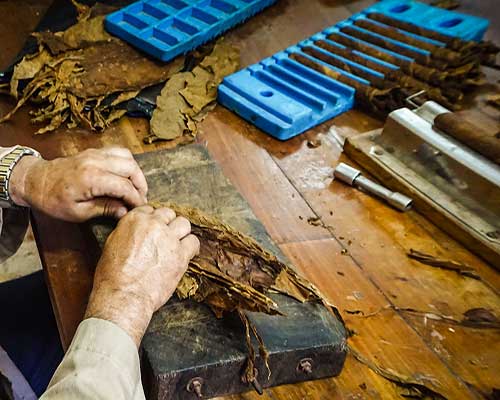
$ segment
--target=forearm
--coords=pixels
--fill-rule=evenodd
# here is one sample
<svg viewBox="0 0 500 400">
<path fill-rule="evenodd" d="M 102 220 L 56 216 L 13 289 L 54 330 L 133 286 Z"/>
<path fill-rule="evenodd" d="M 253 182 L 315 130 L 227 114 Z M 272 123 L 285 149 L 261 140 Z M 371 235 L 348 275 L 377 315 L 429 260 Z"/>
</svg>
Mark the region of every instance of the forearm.
<svg viewBox="0 0 500 400">
<path fill-rule="evenodd" d="M 13 201 L 17 206 L 26 207 L 30 206 L 29 200 L 27 194 L 31 190 L 32 192 L 34 188 L 28 187 L 33 184 L 29 182 L 28 177 L 29 171 L 36 167 L 36 164 L 40 165 L 46 161 L 40 158 L 33 156 L 26 156 L 21 159 L 13 169 L 9 185 L 9 193 Z M 44 182 L 39 181 L 35 183 L 40 187 L 43 187 Z"/>
</svg>

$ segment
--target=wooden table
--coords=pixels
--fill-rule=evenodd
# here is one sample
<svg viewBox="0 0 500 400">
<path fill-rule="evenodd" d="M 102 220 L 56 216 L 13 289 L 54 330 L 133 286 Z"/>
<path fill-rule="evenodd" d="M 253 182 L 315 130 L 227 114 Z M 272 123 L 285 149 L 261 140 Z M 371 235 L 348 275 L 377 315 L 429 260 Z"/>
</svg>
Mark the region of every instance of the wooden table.
<svg viewBox="0 0 500 400">
<path fill-rule="evenodd" d="M 492 310 L 498 315 L 500 279 L 497 272 L 414 211 L 402 214 L 371 197 L 331 179 L 334 166 L 340 161 L 349 161 L 342 155 L 333 133 L 344 136 L 354 135 L 380 127 L 382 123 L 356 110 L 344 114 L 301 136 L 284 143 L 270 138 L 222 107 L 217 107 L 203 123 L 197 140 L 205 145 L 228 177 L 248 201 L 281 249 L 304 274 L 320 288 L 339 309 L 353 334 L 349 345 L 368 362 L 361 363 L 349 355 L 343 372 L 338 378 L 268 389 L 262 398 L 251 392 L 229 397 L 233 399 L 324 399 L 399 398 L 405 390 L 374 371 L 380 367 L 387 373 L 421 383 L 450 399 L 476 398 L 500 386 L 500 336 L 498 330 L 470 328 L 459 322 L 467 310 L 480 307 Z M 35 233 L 63 343 L 67 347 L 85 310 L 96 259 L 92 241 L 79 226 L 62 222 L 37 214 L 34 219 Z M 270 55 L 369 5 L 372 1 L 298 0 L 280 0 L 278 4 L 231 32 L 227 37 L 240 46 L 243 66 Z M 138 153 L 170 147 L 168 143 L 145 145 L 141 142 L 148 130 L 147 121 L 124 118 L 101 135 L 82 129 L 64 130 L 41 136 L 32 136 L 36 128 L 30 125 L 27 110 L 23 109 L 11 123 L 0 125 L 0 145 L 5 146 L 17 143 L 35 147 L 47 158 L 71 155 L 87 148 L 115 144 L 123 145 Z M 0 1 L 0 61 L 2 68 L 15 55 L 49 1 Z M 479 281 L 419 264 L 406 256 L 410 248 L 463 262 L 473 267 L 483 280 Z M 0 113 L 6 112 L 14 103 L 3 97 L 0 101 Z M 313 149 L 306 145 L 307 140 L 322 137 L 322 146 Z M 327 227 L 309 225 L 309 217 L 319 217 Z M 483 10 L 497 10 L 492 0 L 481 2 Z M 492 33 L 498 38 L 498 17 Z"/>
</svg>

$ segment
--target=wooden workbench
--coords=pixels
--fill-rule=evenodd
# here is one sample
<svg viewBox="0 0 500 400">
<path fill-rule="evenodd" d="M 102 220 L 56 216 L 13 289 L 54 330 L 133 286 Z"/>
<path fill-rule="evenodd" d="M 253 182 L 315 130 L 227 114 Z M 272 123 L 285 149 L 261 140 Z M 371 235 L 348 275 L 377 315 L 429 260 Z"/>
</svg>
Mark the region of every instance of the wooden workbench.
<svg viewBox="0 0 500 400">
<path fill-rule="evenodd" d="M 467 310 L 481 307 L 491 310 L 498 315 L 500 308 L 498 293 L 500 282 L 498 273 L 414 211 L 402 214 L 367 195 L 332 180 L 332 170 L 339 161 L 346 161 L 334 137 L 355 135 L 381 126 L 381 122 L 355 110 L 344 114 L 301 136 L 284 143 L 270 138 L 222 107 L 217 107 L 203 123 L 197 140 L 206 146 L 225 173 L 247 200 L 274 240 L 300 271 L 318 286 L 339 309 L 352 333 L 349 344 L 372 368 L 349 355 L 343 372 L 338 378 L 281 387 L 266 391 L 262 398 L 252 393 L 229 397 L 233 399 L 324 399 L 399 398 L 405 390 L 374 371 L 380 367 L 387 374 L 423 384 L 450 399 L 476 398 L 500 386 L 500 335 L 498 329 L 468 327 L 460 322 Z M 62 222 L 37 214 L 34 219 L 35 233 L 63 343 L 67 347 L 84 312 L 91 285 L 96 256 L 91 240 L 79 226 Z M 226 36 L 240 46 L 243 66 L 253 63 L 330 25 L 369 5 L 371 1 L 299 0 L 281 0 L 277 4 Z M 147 121 L 124 118 L 101 135 L 83 129 L 67 130 L 35 137 L 25 107 L 11 122 L 0 126 L 0 145 L 24 144 L 36 148 L 47 158 L 71 155 L 87 148 L 115 144 L 123 145 L 138 153 L 170 147 L 168 143 L 145 145 L 141 142 L 148 130 Z M 0 67 L 4 67 L 17 52 L 49 1 L 0 1 Z M 422 265 L 409 259 L 406 254 L 411 248 L 469 264 L 482 277 L 481 281 Z M 486 10 L 496 11 L 495 0 L 481 2 L 484 15 L 491 17 Z M 0 98 L 0 113 L 5 113 L 14 104 L 11 100 Z M 306 141 L 320 136 L 323 144 L 317 148 L 308 148 Z M 310 217 L 320 217 L 325 226 L 315 226 L 308 223 Z M 491 34 L 498 39 L 498 16 Z"/>
</svg>

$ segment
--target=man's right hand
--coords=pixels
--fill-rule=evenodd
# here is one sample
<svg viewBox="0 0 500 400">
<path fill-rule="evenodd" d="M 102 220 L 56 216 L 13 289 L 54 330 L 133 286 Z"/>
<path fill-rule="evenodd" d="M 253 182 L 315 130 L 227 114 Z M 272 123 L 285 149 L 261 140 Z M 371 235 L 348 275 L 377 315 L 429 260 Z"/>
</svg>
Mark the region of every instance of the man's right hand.
<svg viewBox="0 0 500 400">
<path fill-rule="evenodd" d="M 93 317 L 111 321 L 126 331 L 138 346 L 154 312 L 171 297 L 188 266 L 189 261 L 199 252 L 199 242 L 196 236 L 192 235 L 189 220 L 177 216 L 171 209 L 165 208 L 154 209 L 149 206 L 142 206 L 131 211 L 120 220 L 117 227 L 108 238 L 95 273 L 94 283 L 85 318 Z"/>
</svg>

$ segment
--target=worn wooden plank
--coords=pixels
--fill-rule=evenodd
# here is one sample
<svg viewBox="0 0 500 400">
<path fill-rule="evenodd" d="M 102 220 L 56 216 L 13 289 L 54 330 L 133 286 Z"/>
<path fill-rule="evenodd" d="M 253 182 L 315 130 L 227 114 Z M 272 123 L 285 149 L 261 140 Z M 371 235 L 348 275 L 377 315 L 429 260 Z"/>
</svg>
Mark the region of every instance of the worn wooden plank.
<svg viewBox="0 0 500 400">
<path fill-rule="evenodd" d="M 354 331 L 354 335 L 349 339 L 349 345 L 364 357 L 377 365 L 419 381 L 450 399 L 454 398 L 459 399 L 471 396 L 471 392 L 441 361 L 437 355 L 432 351 L 398 313 L 392 310 L 377 313 L 377 311 L 385 308 L 389 304 L 388 300 L 373 284 L 351 257 L 342 254 L 342 246 L 334 239 L 285 244 L 280 247 L 303 274 L 307 277 L 338 307 L 348 327 Z"/>
<path fill-rule="evenodd" d="M 499 299 L 497 295 L 499 286 L 499 276 L 492 268 L 415 212 L 401 214 L 372 197 L 337 182 L 331 182 L 331 171 L 338 161 L 339 151 L 330 133 L 323 137 L 323 145 L 315 150 L 303 145 L 288 156 L 275 159 L 312 208 L 340 241 L 348 252 L 362 267 L 367 275 L 384 293 L 394 306 L 448 315 L 460 320 L 469 308 L 482 307 L 493 310 L 499 310 Z M 462 277 L 448 271 L 437 270 L 408 259 L 406 254 L 412 248 L 465 263 L 474 268 L 486 283 Z M 498 379 L 494 386 L 486 387 L 482 378 L 473 374 L 466 381 L 486 392 L 499 385 Z M 493 342 L 487 335 L 481 337 L 489 355 L 494 356 Z M 460 359 L 462 350 L 458 345 L 450 348 L 452 359 Z M 449 363 L 451 369 L 461 376 L 466 366 L 456 370 L 457 364 Z M 304 179 L 304 171 L 316 174 L 316 178 Z M 467 337 L 466 331 L 461 337 L 463 344 Z M 313 182 L 324 183 L 323 188 Z M 342 156 L 341 161 L 350 162 Z"/>
<path fill-rule="evenodd" d="M 241 128 L 242 122 L 223 109 L 219 109 L 213 114 L 226 122 L 222 139 L 215 129 L 205 129 L 202 137 L 208 144 L 210 150 L 211 143 L 215 149 L 221 148 L 220 141 L 228 148 L 233 146 L 233 151 L 220 154 L 214 151 L 215 158 L 222 157 L 222 164 L 225 171 L 237 170 L 236 165 L 241 165 L 241 157 L 223 157 L 228 154 L 234 154 L 237 148 L 243 157 L 258 151 L 254 149 L 256 143 L 263 143 L 264 147 L 275 154 L 274 159 L 293 182 L 298 181 L 297 188 L 307 196 L 309 190 L 320 198 L 322 193 L 328 189 L 328 179 L 323 174 L 331 175 L 332 167 L 320 157 L 315 157 L 317 149 L 308 148 L 302 137 L 283 144 L 265 137 L 254 128 L 249 126 Z M 381 357 L 381 362 L 398 371 L 405 371 L 409 374 L 424 365 L 429 365 L 445 376 L 448 383 L 445 390 L 450 390 L 449 397 L 459 398 L 472 395 L 462 383 L 457 382 L 454 377 L 431 350 L 427 349 L 425 345 L 399 315 L 393 311 L 373 318 L 347 317 L 348 326 L 353 320 L 360 332 L 376 332 L 372 341 L 361 335 L 358 340 L 364 352 Z M 370 280 L 365 277 L 360 269 L 352 266 L 348 271 L 340 271 L 339 277 L 347 275 L 351 278 L 335 285 L 331 269 L 337 262 L 341 265 L 344 258 L 352 263 L 352 259 L 341 255 L 341 249 L 338 245 L 337 252 L 328 251 L 324 248 L 301 248 L 296 252 L 304 258 L 298 262 L 292 257 L 299 266 L 303 264 L 309 266 L 302 271 L 327 293 L 336 293 L 332 298 L 333 303 L 348 310 L 369 314 L 385 308 L 390 304 L 388 300 L 379 294 L 377 289 Z M 408 344 L 408 335 L 416 340 L 416 344 L 409 346 L 413 353 L 402 351 Z M 365 296 L 364 292 L 377 293 L 361 303 L 356 297 Z M 238 177 L 238 182 L 252 179 L 253 174 L 247 173 Z M 387 347 L 391 349 L 396 343 L 401 347 L 391 355 L 387 355 Z M 317 254 L 326 254 L 324 262 L 316 261 Z M 287 254 L 286 248 L 295 244 L 286 243 L 281 245 Z M 326 148 L 331 138 L 323 136 Z M 248 198 L 252 207 L 256 209 L 255 200 Z M 425 360 L 417 358 L 423 354 L 429 358 Z M 327 209 L 336 213 L 335 205 Z M 343 221 L 345 227 L 353 224 Z M 386 331 L 392 332 L 387 340 Z M 320 171 L 320 177 L 312 175 Z M 350 214 L 352 222 L 357 219 Z M 305 246 L 305 241 L 296 246 Z M 382 346 L 377 341 L 385 340 Z M 341 299 L 347 299 L 343 305 Z M 288 164 L 290 170 L 285 169 Z M 403 353 L 405 357 L 399 358 Z M 458 392 L 452 392 L 457 388 Z"/>
<path fill-rule="evenodd" d="M 409 314 L 405 317 L 436 354 L 446 361 L 450 368 L 459 375 L 466 384 L 470 386 L 484 397 L 493 396 L 494 389 L 498 389 L 498 366 L 500 359 L 500 332 L 498 328 L 476 328 L 447 323 L 443 321 L 429 319 L 422 315 Z"/>
<path fill-rule="evenodd" d="M 217 108 L 203 123 L 200 141 L 205 142 L 208 149 L 221 166 L 225 174 L 249 202 L 257 216 L 277 243 L 324 238 L 329 237 L 329 232 L 321 227 L 309 225 L 307 220 L 316 216 L 299 194 L 290 184 L 287 178 L 266 151 L 259 146 L 258 142 L 249 142 L 236 132 L 243 126 L 239 118 L 221 107 Z"/>
</svg>

